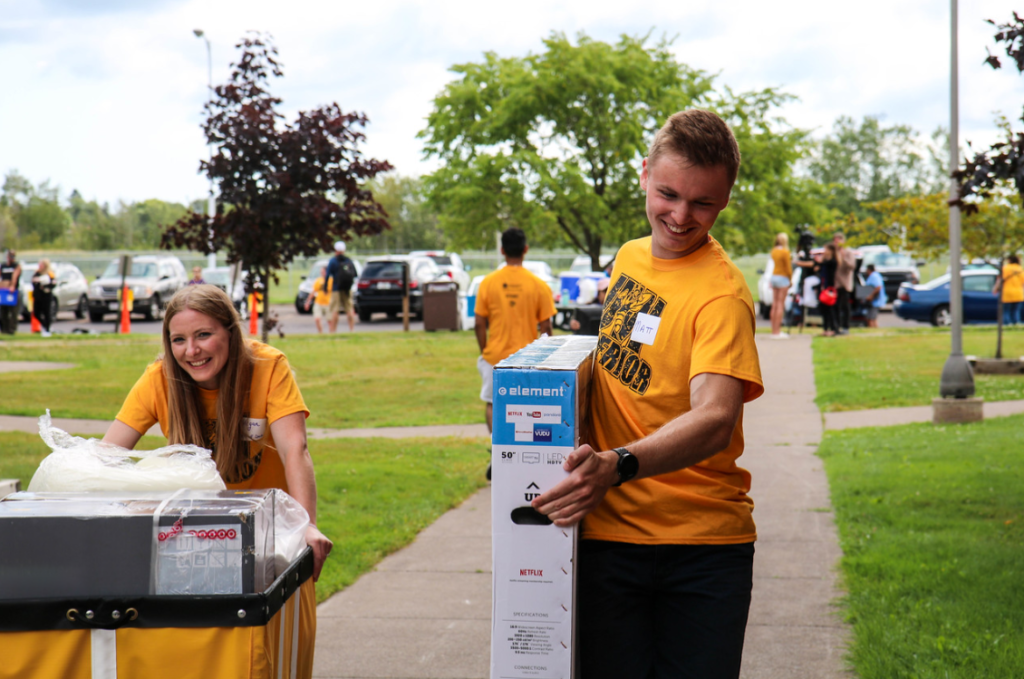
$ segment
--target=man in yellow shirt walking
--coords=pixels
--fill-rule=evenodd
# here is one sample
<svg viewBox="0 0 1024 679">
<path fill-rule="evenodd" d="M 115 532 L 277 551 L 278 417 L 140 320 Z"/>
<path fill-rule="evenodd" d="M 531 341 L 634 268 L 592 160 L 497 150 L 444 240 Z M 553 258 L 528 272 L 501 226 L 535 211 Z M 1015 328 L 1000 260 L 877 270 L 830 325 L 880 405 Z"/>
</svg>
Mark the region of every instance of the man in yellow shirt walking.
<svg viewBox="0 0 1024 679">
<path fill-rule="evenodd" d="M 544 334 L 551 334 L 551 319 L 555 314 L 552 291 L 549 286 L 522 266 L 528 247 L 524 231 L 518 228 L 509 228 L 502 235 L 501 251 L 506 261 L 506 265 L 485 277 L 479 287 L 475 308 L 475 331 L 481 354 L 476 363 L 482 379 L 481 400 L 485 401 L 485 414 L 488 430 L 492 430 L 493 410 L 493 366 Z"/>
<path fill-rule="evenodd" d="M 728 201 L 740 164 L 739 147 L 724 120 L 707 111 L 691 110 L 674 114 L 654 138 L 640 176 L 652 235 L 626 243 L 619 249 L 602 318 L 591 390 L 589 443 L 571 452 L 563 466 L 568 478 L 533 501 L 532 506 L 560 526 L 582 525 L 576 565 L 581 673 L 589 679 L 659 677 L 737 679 L 751 595 L 755 531 L 749 473 L 736 464 L 744 449 L 742 406 L 763 393 L 756 345 L 753 301 L 744 278 L 709 232 Z"/>
</svg>

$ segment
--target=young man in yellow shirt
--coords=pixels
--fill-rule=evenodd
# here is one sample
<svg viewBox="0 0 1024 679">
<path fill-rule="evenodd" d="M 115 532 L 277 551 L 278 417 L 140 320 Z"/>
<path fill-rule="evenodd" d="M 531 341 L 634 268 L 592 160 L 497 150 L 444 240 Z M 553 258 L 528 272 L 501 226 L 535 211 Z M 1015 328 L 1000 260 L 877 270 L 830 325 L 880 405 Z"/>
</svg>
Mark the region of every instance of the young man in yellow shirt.
<svg viewBox="0 0 1024 679">
<path fill-rule="evenodd" d="M 744 278 L 709 232 L 727 203 L 739 169 L 739 149 L 728 125 L 712 112 L 692 110 L 674 114 L 655 137 L 640 176 L 652 236 L 627 243 L 619 250 L 602 319 L 592 389 L 590 442 L 571 453 L 564 465 L 568 478 L 533 502 L 534 507 L 562 527 L 582 522 L 577 567 L 578 612 L 582 673 L 588 679 L 665 676 L 710 679 L 738 678 L 752 585 L 754 528 L 749 474 L 735 463 L 743 451 L 742 405 L 764 393 L 754 339 L 754 305 Z"/>
<path fill-rule="evenodd" d="M 528 247 L 524 232 L 517 228 L 509 228 L 502 235 L 502 253 L 506 261 L 506 265 L 485 277 L 479 287 L 475 307 L 475 331 L 481 354 L 477 362 L 482 381 L 481 399 L 486 403 L 485 412 L 487 427 L 491 431 L 493 415 L 492 374 L 494 365 L 529 344 L 541 334 L 551 334 L 551 319 L 555 314 L 553 295 L 549 286 L 522 266 Z"/>
</svg>

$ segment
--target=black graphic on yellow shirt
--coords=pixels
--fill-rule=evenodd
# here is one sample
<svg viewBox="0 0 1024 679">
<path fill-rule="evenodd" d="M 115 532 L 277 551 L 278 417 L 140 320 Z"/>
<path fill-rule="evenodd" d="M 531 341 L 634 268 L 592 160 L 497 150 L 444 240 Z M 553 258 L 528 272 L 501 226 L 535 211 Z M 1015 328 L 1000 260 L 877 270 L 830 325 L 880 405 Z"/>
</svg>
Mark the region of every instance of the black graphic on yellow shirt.
<svg viewBox="0 0 1024 679">
<path fill-rule="evenodd" d="M 652 372 L 650 364 L 639 356 L 643 343 L 630 339 L 638 314 L 643 313 L 660 318 L 666 305 L 666 301 L 650 289 L 624 274 L 616 282 L 609 292 L 602 315 L 600 335 L 597 347 L 597 359 L 601 367 L 634 392 L 643 395 L 650 386 Z"/>
<path fill-rule="evenodd" d="M 262 448 L 254 455 L 249 451 L 249 457 L 243 461 L 233 470 L 229 470 L 223 475 L 225 483 L 236 484 L 247 480 L 253 476 L 260 464 L 262 453 Z M 203 424 L 206 447 L 212 451 L 212 456 L 216 461 L 216 438 L 217 420 L 204 420 Z"/>
<path fill-rule="evenodd" d="M 520 298 L 523 293 L 523 285 L 516 283 L 511 283 L 506 282 L 502 284 L 502 293 L 509 307 L 515 307 L 519 298 Z"/>
</svg>

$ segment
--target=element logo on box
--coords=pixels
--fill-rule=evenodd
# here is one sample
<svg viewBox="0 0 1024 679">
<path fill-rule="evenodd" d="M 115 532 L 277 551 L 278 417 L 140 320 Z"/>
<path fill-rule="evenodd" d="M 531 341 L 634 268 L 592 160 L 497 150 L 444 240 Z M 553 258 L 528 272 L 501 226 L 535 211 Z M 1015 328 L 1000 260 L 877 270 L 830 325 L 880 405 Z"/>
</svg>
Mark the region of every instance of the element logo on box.
<svg viewBox="0 0 1024 679">
<path fill-rule="evenodd" d="M 533 442 L 541 442 L 550 443 L 552 440 L 552 429 L 550 425 L 535 425 L 533 429 Z"/>
<path fill-rule="evenodd" d="M 543 577 L 543 570 L 539 569 L 520 569 L 520 576 L 523 577 L 528 576 Z"/>
<path fill-rule="evenodd" d="M 498 390 L 499 395 L 524 396 L 559 397 L 563 397 L 566 391 L 564 387 L 549 388 L 513 387 L 507 388 L 501 386 Z"/>
</svg>

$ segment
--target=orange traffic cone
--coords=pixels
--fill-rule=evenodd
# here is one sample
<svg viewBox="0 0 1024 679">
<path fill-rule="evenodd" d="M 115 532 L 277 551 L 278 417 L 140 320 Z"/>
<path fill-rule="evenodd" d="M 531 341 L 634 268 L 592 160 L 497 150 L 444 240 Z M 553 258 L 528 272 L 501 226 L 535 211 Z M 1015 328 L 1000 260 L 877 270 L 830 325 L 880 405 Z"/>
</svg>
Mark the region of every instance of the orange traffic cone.
<svg viewBox="0 0 1024 679">
<path fill-rule="evenodd" d="M 30 328 L 32 333 L 40 333 L 42 329 L 41 323 L 39 321 L 35 316 L 33 312 L 30 316 Z"/>
<path fill-rule="evenodd" d="M 259 310 L 258 297 L 256 293 L 250 294 L 250 316 L 249 331 L 250 335 L 254 335 L 258 334 L 258 326 Z"/>
<path fill-rule="evenodd" d="M 129 290 L 126 286 L 122 291 L 121 317 L 120 330 L 120 334 L 130 334 L 130 307 L 132 302 Z"/>
</svg>

